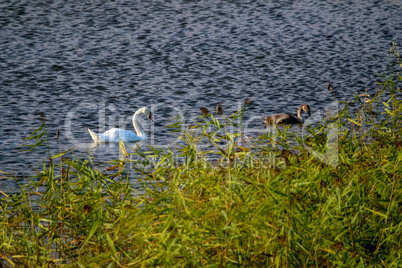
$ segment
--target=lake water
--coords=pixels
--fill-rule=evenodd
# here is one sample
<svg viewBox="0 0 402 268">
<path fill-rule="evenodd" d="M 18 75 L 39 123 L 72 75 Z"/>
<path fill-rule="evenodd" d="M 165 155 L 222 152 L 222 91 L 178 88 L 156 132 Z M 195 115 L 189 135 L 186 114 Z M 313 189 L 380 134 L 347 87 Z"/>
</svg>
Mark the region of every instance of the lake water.
<svg viewBox="0 0 402 268">
<path fill-rule="evenodd" d="M 388 61 L 388 53 L 393 37 L 401 46 L 402 34 L 402 5 L 401 1 L 297 1 L 84 1 L 38 1 L 0 1 L 0 171 L 7 171 L 23 179 L 46 157 L 47 149 L 29 153 L 21 152 L 18 145 L 23 144 L 22 140 L 41 124 L 40 113 L 46 114 L 51 153 L 75 147 L 79 156 L 91 152 L 99 162 L 118 158 L 118 148 L 113 145 L 93 146 L 87 128 L 99 132 L 116 126 L 132 130 L 131 116 L 139 107 L 150 106 L 154 112 L 154 124 L 143 119 L 142 124 L 151 138 L 137 146 L 172 144 L 174 137 L 166 128 L 174 114 L 181 114 L 187 123 L 194 122 L 202 105 L 212 110 L 221 101 L 227 115 L 248 97 L 253 100 L 245 119 L 257 126 L 261 116 L 284 112 L 295 113 L 300 104 L 309 103 L 313 114 L 324 110 L 333 100 L 327 89 L 327 83 L 332 82 L 339 100 L 352 100 L 355 94 L 364 93 L 366 88 L 372 95 L 377 89 L 375 82 L 380 80 L 377 73 L 388 73 L 393 70 Z M 17 185 L 6 179 L 0 179 L 0 188 L 12 191 Z M 56 131 L 60 130 L 60 146 L 56 138 Z"/>
</svg>

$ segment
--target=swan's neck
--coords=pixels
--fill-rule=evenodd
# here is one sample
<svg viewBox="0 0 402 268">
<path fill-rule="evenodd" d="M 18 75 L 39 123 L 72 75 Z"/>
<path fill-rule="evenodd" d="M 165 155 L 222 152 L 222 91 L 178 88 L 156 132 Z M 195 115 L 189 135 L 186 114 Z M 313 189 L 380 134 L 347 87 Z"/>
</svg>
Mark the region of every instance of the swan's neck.
<svg viewBox="0 0 402 268">
<path fill-rule="evenodd" d="M 302 120 L 303 122 L 302 113 L 302 107 L 299 107 L 297 114 L 297 115 L 301 122 Z"/>
<path fill-rule="evenodd" d="M 133 119 L 133 124 L 137 134 L 137 136 L 142 137 L 146 137 L 146 134 L 145 133 L 139 124 L 138 124 L 137 120 L 137 116 L 142 112 L 140 111 L 138 111 L 134 114 Z"/>
</svg>

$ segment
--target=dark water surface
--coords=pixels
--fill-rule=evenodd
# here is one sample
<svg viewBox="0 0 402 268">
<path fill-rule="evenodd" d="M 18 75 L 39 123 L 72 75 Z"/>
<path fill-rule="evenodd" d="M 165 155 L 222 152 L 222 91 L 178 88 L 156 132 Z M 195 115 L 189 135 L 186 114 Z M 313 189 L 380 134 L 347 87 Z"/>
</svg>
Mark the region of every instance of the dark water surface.
<svg viewBox="0 0 402 268">
<path fill-rule="evenodd" d="M 76 147 L 79 155 L 89 151 L 100 161 L 118 157 L 118 149 L 115 145 L 93 146 L 87 128 L 97 131 L 117 127 L 133 130 L 131 116 L 139 107 L 148 106 L 154 110 L 155 122 L 141 121 L 150 137 L 148 141 L 137 146 L 170 144 L 175 138 L 166 130 L 168 119 L 178 113 L 182 114 L 187 122 L 192 122 L 199 113 L 199 108 L 205 106 L 211 109 L 220 101 L 228 113 L 248 96 L 254 100 L 246 116 L 246 120 L 281 112 L 295 112 L 300 103 L 308 103 L 314 112 L 321 111 L 333 100 L 327 90 L 328 81 L 333 84 L 340 100 L 352 99 L 355 94 L 364 92 L 366 87 L 371 94 L 376 91 L 375 81 L 379 80 L 377 73 L 389 73 L 388 53 L 393 37 L 400 46 L 402 38 L 402 4 L 401 0 L 375 1 L 252 1 L 82 1 L 0 1 L 0 171 L 8 171 L 22 177 L 33 173 L 32 169 L 44 157 L 46 150 L 30 153 L 19 152 L 20 141 L 41 124 L 39 116 L 42 111 L 46 115 L 52 154 L 59 149 L 55 131 L 60 130 L 61 149 Z M 14 183 L 0 179 L 0 189 L 16 187 Z"/>
</svg>

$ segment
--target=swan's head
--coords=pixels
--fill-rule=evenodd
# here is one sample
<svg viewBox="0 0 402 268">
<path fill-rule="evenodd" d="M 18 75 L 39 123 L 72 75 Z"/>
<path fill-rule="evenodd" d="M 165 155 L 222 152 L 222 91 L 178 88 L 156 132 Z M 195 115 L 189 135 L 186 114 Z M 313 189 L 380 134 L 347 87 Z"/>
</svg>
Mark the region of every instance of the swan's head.
<svg viewBox="0 0 402 268">
<path fill-rule="evenodd" d="M 153 122 L 153 118 L 152 113 L 149 108 L 145 107 L 144 115 L 145 113 L 146 117 L 147 115 L 149 119 Z"/>
<path fill-rule="evenodd" d="M 310 116 L 310 109 L 309 105 L 305 104 L 303 104 L 299 107 Z"/>
<path fill-rule="evenodd" d="M 146 115 L 153 123 L 153 118 L 151 110 L 147 107 L 143 107 L 137 111 L 136 114 L 142 114 Z"/>
</svg>

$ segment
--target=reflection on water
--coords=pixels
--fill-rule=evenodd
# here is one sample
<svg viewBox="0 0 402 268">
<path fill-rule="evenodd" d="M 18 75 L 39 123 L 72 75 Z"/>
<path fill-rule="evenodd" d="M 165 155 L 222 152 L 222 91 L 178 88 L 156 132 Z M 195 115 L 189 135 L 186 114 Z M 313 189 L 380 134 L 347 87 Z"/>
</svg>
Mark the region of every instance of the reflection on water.
<svg viewBox="0 0 402 268">
<path fill-rule="evenodd" d="M 79 153 L 91 152 L 97 160 L 102 161 L 118 157 L 118 146 L 80 146 L 91 141 L 87 128 L 102 131 L 116 126 L 133 131 L 131 119 L 133 113 L 140 107 L 149 106 L 154 110 L 155 123 L 141 122 L 149 135 L 148 144 L 167 146 L 177 138 L 166 129 L 173 117 L 180 113 L 187 124 L 194 124 L 201 106 L 212 110 L 221 101 L 226 114 L 237 109 L 247 96 L 253 100 L 245 116 L 245 121 L 254 128 L 262 128 L 261 116 L 296 111 L 299 104 L 308 103 L 313 113 L 322 111 L 334 99 L 326 87 L 330 81 L 340 100 L 352 99 L 355 93 L 376 92 L 377 73 L 391 72 L 386 62 L 391 40 L 395 38 L 400 44 L 402 35 L 402 24 L 398 23 L 402 8 L 399 0 L 380 2 L 372 0 L 356 2 L 328 1 L 306 1 L 302 3 L 291 1 L 222 1 L 175 1 L 171 2 L 147 1 L 103 2 L 51 1 L 1 1 L 0 6 L 0 84 L 1 91 L 0 142 L 0 170 L 10 171 L 22 177 L 32 173 L 32 169 L 48 150 L 29 153 L 20 152 L 17 145 L 40 124 L 39 116 L 42 111 L 46 114 L 51 153 L 59 152 L 59 142 L 56 137 L 57 129 L 61 132 L 60 144 L 62 151 L 76 146 Z M 15 187 L 4 180 L 1 187 Z"/>
</svg>

